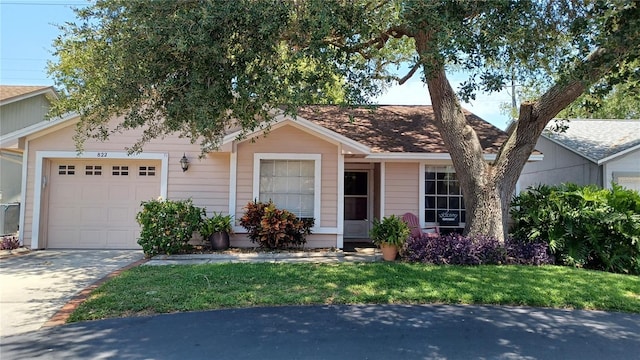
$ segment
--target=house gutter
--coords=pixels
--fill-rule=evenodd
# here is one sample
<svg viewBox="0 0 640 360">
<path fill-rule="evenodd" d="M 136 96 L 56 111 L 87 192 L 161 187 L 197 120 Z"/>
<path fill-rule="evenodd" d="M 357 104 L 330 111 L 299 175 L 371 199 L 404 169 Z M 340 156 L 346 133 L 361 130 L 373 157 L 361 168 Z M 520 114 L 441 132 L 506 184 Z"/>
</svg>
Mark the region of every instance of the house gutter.
<svg viewBox="0 0 640 360">
<path fill-rule="evenodd" d="M 396 153 L 387 152 L 385 153 L 374 153 L 366 156 L 365 159 L 376 160 L 414 160 L 418 161 L 431 160 L 451 160 L 451 157 L 449 153 Z M 543 160 L 544 156 L 543 154 L 532 154 L 528 159 L 530 162 Z M 497 156 L 496 154 L 484 154 L 484 161 L 495 161 Z"/>
</svg>

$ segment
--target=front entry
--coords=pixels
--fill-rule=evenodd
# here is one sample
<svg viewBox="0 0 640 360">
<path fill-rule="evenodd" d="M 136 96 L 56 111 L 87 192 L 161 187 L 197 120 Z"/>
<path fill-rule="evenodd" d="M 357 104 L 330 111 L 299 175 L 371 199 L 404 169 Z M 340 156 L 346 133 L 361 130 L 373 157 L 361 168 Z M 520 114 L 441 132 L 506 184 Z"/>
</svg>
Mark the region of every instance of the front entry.
<svg viewBox="0 0 640 360">
<path fill-rule="evenodd" d="M 344 235 L 345 239 L 368 239 L 371 222 L 373 216 L 371 204 L 370 175 L 370 170 L 353 170 L 344 172 Z"/>
</svg>

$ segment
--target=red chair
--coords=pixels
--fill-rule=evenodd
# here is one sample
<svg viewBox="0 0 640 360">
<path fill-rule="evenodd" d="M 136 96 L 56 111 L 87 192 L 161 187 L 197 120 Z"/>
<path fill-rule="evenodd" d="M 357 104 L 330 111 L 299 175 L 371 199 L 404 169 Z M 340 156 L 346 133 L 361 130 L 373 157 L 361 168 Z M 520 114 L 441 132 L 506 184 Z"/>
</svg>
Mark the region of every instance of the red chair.
<svg viewBox="0 0 640 360">
<path fill-rule="evenodd" d="M 424 236 L 429 237 L 437 237 L 440 235 L 438 226 L 432 226 L 421 229 L 418 217 L 415 214 L 407 212 L 402 217 L 403 221 L 404 221 L 408 224 L 411 231 L 411 237 L 420 237 Z M 423 230 L 428 230 L 431 229 L 434 230 L 429 232 Z"/>
</svg>

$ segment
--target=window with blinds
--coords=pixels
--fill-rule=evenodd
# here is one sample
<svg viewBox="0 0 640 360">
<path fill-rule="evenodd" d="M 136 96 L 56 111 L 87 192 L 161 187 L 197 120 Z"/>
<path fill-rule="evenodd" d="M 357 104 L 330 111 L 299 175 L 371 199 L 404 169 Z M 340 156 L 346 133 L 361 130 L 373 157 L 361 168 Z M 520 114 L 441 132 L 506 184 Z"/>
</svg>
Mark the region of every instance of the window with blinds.
<svg viewBox="0 0 640 360">
<path fill-rule="evenodd" d="M 277 207 L 288 210 L 300 218 L 314 218 L 315 172 L 315 164 L 314 160 L 288 160 L 260 159 L 260 166 L 259 191 L 259 201 L 266 202 L 272 200 Z"/>
</svg>

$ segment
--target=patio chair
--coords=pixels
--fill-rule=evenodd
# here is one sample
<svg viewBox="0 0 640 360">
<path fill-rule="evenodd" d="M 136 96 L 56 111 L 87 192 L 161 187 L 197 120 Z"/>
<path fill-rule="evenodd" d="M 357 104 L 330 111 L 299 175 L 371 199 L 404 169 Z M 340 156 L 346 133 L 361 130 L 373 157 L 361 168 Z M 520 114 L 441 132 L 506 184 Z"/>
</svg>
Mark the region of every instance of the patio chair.
<svg viewBox="0 0 640 360">
<path fill-rule="evenodd" d="M 420 237 L 424 236 L 429 237 L 439 237 L 439 230 L 438 226 L 432 226 L 421 229 L 418 217 L 414 213 L 406 212 L 402 217 L 403 221 L 404 221 L 408 224 L 411 231 L 411 237 Z M 426 230 L 433 230 L 431 231 L 424 231 Z"/>
</svg>

